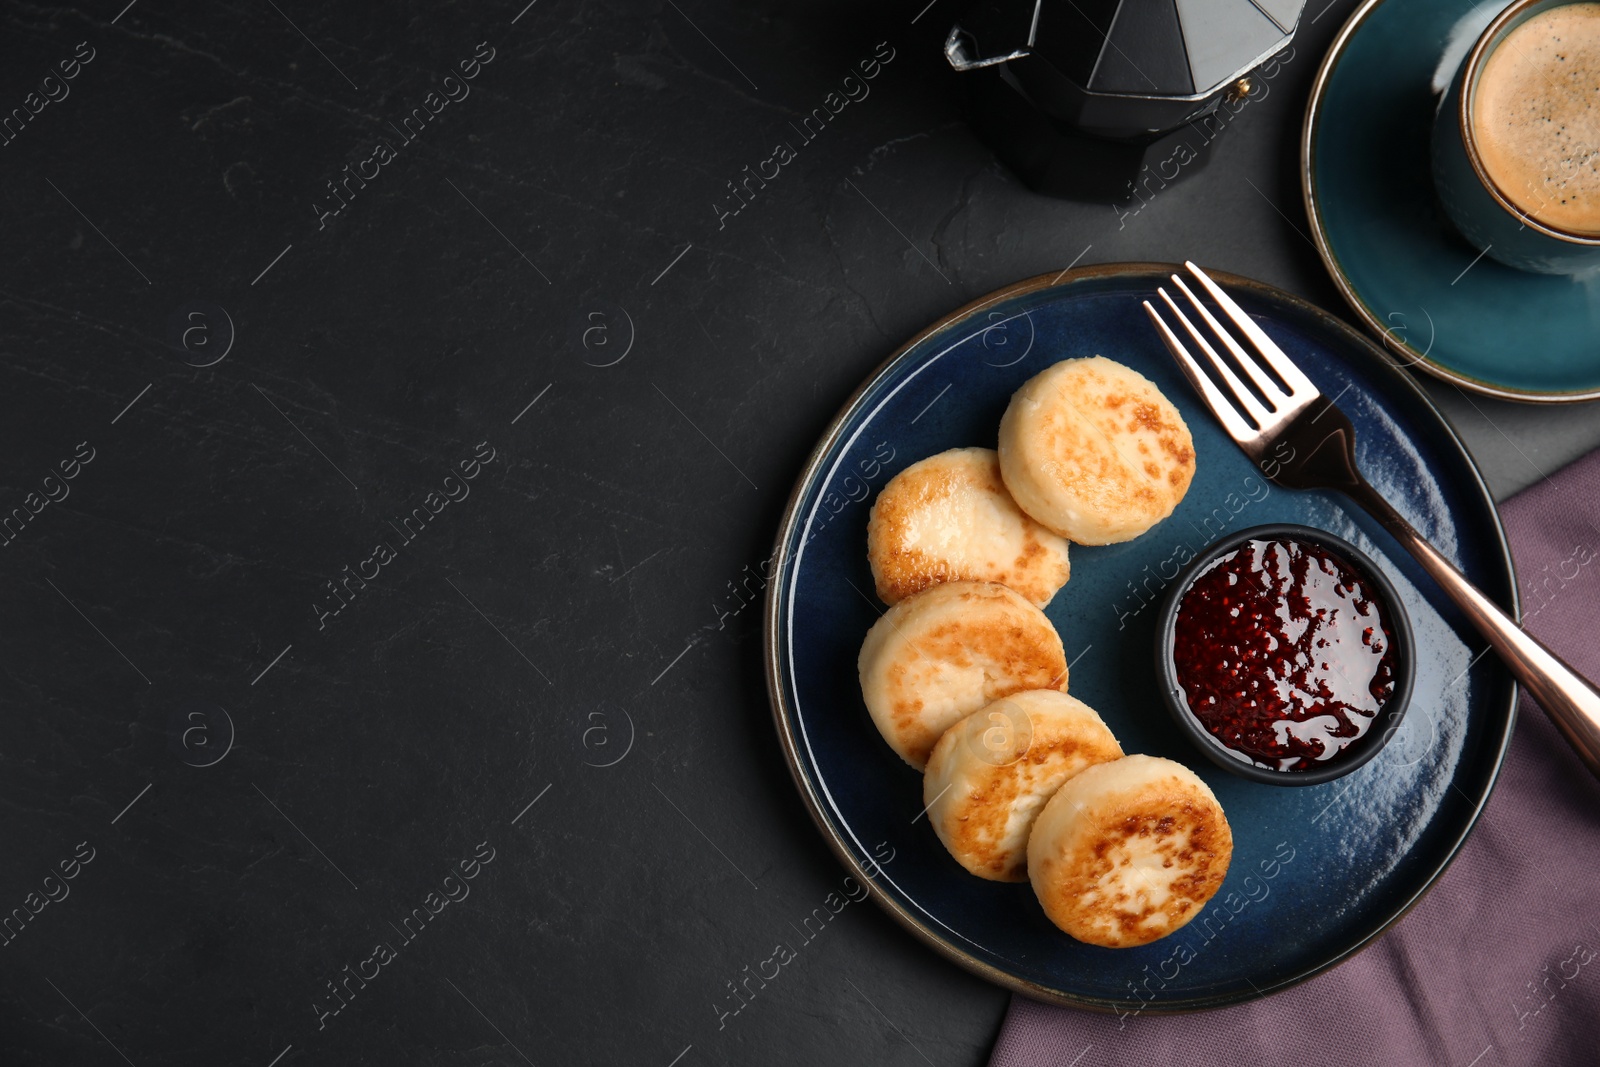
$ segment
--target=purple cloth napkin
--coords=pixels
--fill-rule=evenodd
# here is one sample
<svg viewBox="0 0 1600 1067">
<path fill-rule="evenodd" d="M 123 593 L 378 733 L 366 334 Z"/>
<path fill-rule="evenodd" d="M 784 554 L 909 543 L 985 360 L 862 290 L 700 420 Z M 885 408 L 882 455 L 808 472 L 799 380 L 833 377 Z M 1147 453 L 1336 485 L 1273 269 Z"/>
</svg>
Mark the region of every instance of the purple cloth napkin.
<svg viewBox="0 0 1600 1067">
<path fill-rule="evenodd" d="M 1600 1065 L 1600 788 L 1527 693 L 1523 694 L 1507 762 L 1482 818 L 1453 864 L 1418 905 L 1383 937 L 1340 967 L 1259 1002 L 1192 1015 L 1119 1018 L 1061 1008 L 1014 996 L 991 1059 L 991 1067 L 1097 1067 L 1101 1065 L 1382 1064 L 1474 1067 Z M 1527 627 L 1589 678 L 1600 678 L 1600 451 L 1594 452 L 1507 502 L 1501 511 L 1516 560 Z"/>
</svg>

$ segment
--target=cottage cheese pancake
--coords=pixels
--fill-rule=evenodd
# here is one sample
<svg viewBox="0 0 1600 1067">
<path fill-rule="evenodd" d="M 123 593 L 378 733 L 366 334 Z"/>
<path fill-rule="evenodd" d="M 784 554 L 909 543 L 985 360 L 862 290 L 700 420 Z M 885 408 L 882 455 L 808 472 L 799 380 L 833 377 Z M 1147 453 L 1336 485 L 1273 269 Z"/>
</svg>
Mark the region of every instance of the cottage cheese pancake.
<svg viewBox="0 0 1600 1067">
<path fill-rule="evenodd" d="M 924 777 L 924 800 L 930 824 L 953 857 L 975 876 L 998 881 L 1027 881 L 1027 842 L 1036 816 L 1061 785 L 1092 765 L 1120 758 L 1123 754 L 1115 737 L 1094 710 L 1073 697 L 1054 689 L 1021 692 L 989 704 L 950 727 L 935 746 Z"/>
<path fill-rule="evenodd" d="M 1079 941 L 1112 948 L 1135 947 L 1164 937 L 1191 921 L 1222 885 L 1232 854 L 1231 830 L 1216 797 L 1200 778 L 1180 763 L 1136 754 L 1088 768 L 1064 784 L 1036 820 L 1028 846 L 1029 877 L 1041 905 L 1052 922 Z"/>
<path fill-rule="evenodd" d="M 894 605 L 869 630 L 857 661 L 864 701 L 881 734 L 894 751 L 920 772 L 939 738 L 952 724 L 994 700 L 1025 690 L 1067 687 L 1067 668 L 1062 641 L 1044 614 L 1016 592 L 995 583 L 953 582 L 935 585 Z"/>
<path fill-rule="evenodd" d="M 915 463 L 892 478 L 875 501 L 868 526 L 868 556 L 879 597 L 891 605 L 938 582 L 957 580 L 993 581 L 1006 585 L 1043 608 L 1069 577 L 1068 542 L 1030 518 L 1015 504 L 1002 479 L 996 451 L 982 447 L 949 450 Z"/>
<path fill-rule="evenodd" d="M 999 460 L 1005 484 L 1022 510 L 1051 530 L 1079 544 L 1100 545 L 1132 540 L 1169 515 L 1185 495 L 1196 468 L 1191 434 L 1178 411 L 1153 383 L 1137 372 L 1101 356 L 1059 362 L 1028 381 L 1012 396 L 999 429 Z"/>
</svg>

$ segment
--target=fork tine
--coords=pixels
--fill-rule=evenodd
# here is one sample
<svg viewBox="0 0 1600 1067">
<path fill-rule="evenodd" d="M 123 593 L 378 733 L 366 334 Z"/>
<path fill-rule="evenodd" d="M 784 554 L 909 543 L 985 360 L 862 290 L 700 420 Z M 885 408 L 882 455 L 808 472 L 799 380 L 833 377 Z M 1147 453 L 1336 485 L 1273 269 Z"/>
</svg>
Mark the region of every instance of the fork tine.
<svg viewBox="0 0 1600 1067">
<path fill-rule="evenodd" d="M 1163 288 L 1157 288 L 1159 294 L 1194 341 L 1209 358 L 1212 364 L 1234 395 L 1236 404 L 1244 409 L 1257 425 L 1264 427 L 1270 420 L 1270 412 L 1257 399 L 1234 373 L 1232 369 L 1218 354 L 1190 319 Z M 1209 325 L 1237 356 L 1239 352 L 1232 340 L 1187 290 L 1179 276 L 1173 274 L 1172 279 L 1185 293 L 1206 318 Z"/>
<path fill-rule="evenodd" d="M 1262 369 L 1258 362 L 1238 344 L 1231 332 L 1221 325 L 1206 306 L 1198 299 L 1179 276 L 1173 274 L 1172 281 L 1180 289 L 1216 336 L 1228 349 L 1239 364 L 1261 391 L 1269 404 L 1275 409 L 1285 406 L 1289 401 L 1289 397 Z"/>
<path fill-rule="evenodd" d="M 1240 306 L 1217 285 L 1204 271 L 1191 261 L 1185 260 L 1185 267 L 1197 278 L 1220 307 L 1289 386 L 1291 398 L 1298 400 L 1317 396 L 1321 393 L 1310 380 L 1243 310 Z"/>
<path fill-rule="evenodd" d="M 1200 367 L 1152 304 L 1147 300 L 1142 304 L 1167 346 L 1192 384 L 1232 438 L 1242 446 L 1255 442 L 1258 436 Z"/>
</svg>

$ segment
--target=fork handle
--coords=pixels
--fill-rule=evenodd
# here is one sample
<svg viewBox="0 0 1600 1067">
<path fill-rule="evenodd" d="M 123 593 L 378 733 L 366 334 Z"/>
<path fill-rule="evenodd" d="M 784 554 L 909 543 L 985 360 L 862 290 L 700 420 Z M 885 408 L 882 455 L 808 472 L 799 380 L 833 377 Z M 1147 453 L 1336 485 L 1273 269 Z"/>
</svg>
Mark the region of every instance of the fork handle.
<svg viewBox="0 0 1600 1067">
<path fill-rule="evenodd" d="M 1356 484 L 1341 486 L 1341 490 L 1382 524 L 1420 563 L 1487 639 L 1522 685 L 1529 691 L 1590 770 L 1600 779 L 1600 691 L 1546 646 L 1523 630 L 1518 623 L 1468 580 L 1416 530 L 1360 475 Z"/>
</svg>

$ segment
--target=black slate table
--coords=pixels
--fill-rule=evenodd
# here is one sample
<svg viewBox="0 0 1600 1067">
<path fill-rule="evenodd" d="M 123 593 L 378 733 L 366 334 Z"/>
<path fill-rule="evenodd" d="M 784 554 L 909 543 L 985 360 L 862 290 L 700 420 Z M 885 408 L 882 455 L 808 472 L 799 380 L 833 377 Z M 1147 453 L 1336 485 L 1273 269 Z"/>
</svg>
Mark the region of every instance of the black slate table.
<svg viewBox="0 0 1600 1067">
<path fill-rule="evenodd" d="M 760 664 L 760 574 L 788 488 L 817 436 L 856 383 L 925 323 L 1002 284 L 1076 263 L 1193 257 L 1343 309 L 1310 244 L 1296 184 L 1296 141 L 1309 80 L 1350 2 L 1310 6 L 1292 59 L 1217 143 L 1210 164 L 1140 208 L 1045 199 L 1020 186 L 969 131 L 938 47 L 955 11 L 949 2 L 783 5 L 702 0 L 366 5 L 108 0 L 89 6 L 6 5 L 0 44 L 4 260 L 0 312 L 5 721 L 0 780 L 0 1060 L 9 1064 L 416 1064 L 983 1063 L 1007 996 L 943 962 L 868 903 L 850 903 L 764 987 L 744 980 L 843 879 L 792 790 L 770 723 Z M 1600 442 L 1598 409 L 1511 407 L 1428 382 L 1502 497 Z M 800 127 L 864 63 L 874 69 L 823 127 Z"/>
</svg>

